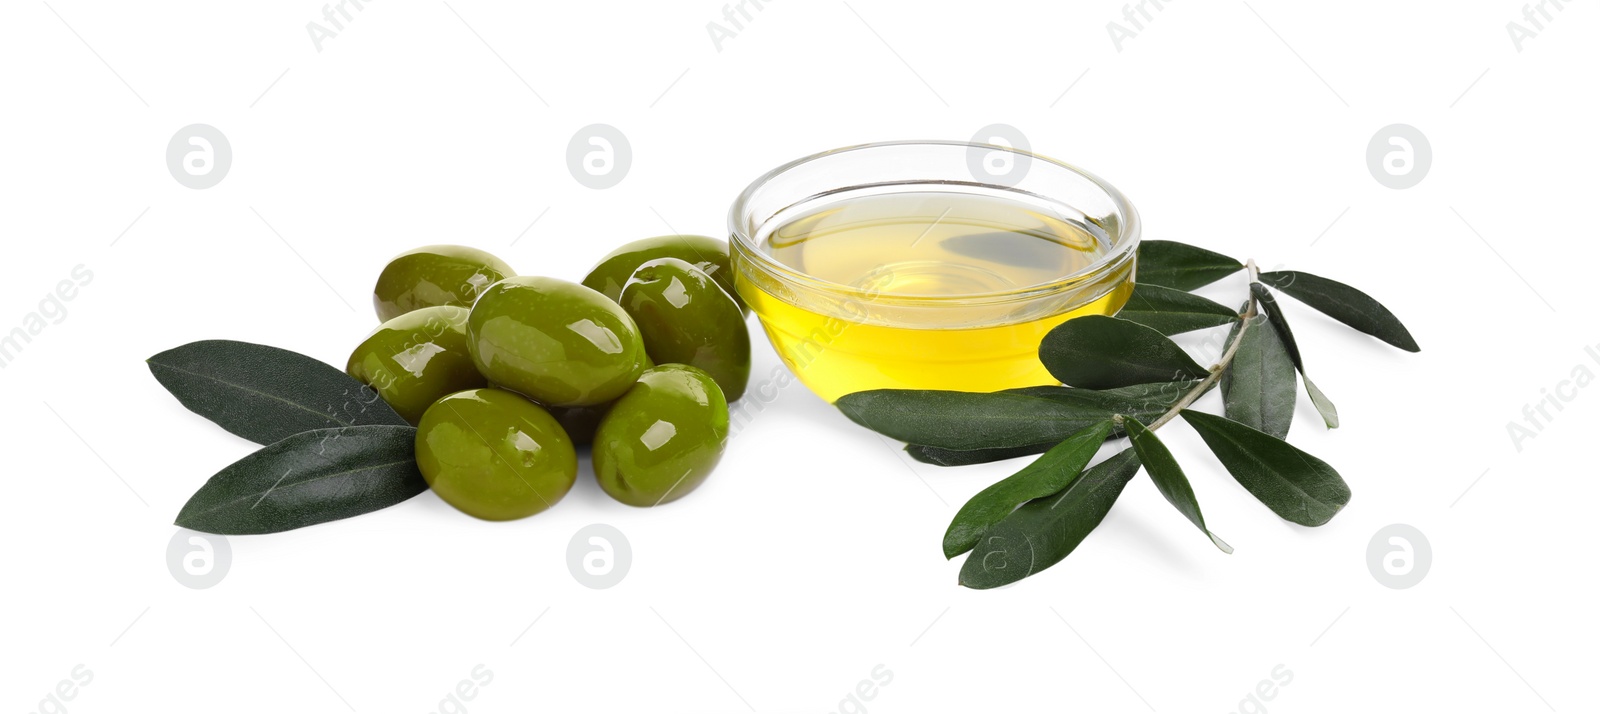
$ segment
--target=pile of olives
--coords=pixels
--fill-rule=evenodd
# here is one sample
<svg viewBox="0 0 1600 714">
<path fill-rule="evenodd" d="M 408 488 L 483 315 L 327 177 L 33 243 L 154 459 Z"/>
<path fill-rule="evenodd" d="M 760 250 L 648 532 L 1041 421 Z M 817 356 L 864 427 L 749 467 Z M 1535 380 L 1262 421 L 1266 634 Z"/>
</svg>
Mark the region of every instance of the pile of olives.
<svg viewBox="0 0 1600 714">
<path fill-rule="evenodd" d="M 403 417 L 418 427 L 415 449 L 418 468 L 434 492 L 458 510 L 485 520 L 514 520 L 542 512 L 566 495 L 577 479 L 576 449 L 589 444 L 598 485 L 614 499 L 633 506 L 655 506 L 681 498 L 705 480 L 722 456 L 729 433 L 728 402 L 743 395 L 750 371 L 750 343 L 743 305 L 733 290 L 727 242 L 703 236 L 679 235 L 645 239 L 624 245 L 601 260 L 579 284 L 548 277 L 519 276 L 503 260 L 481 250 L 453 245 L 427 246 L 396 256 L 382 271 L 372 297 L 381 324 L 350 356 L 346 372 L 371 387 Z"/>
</svg>

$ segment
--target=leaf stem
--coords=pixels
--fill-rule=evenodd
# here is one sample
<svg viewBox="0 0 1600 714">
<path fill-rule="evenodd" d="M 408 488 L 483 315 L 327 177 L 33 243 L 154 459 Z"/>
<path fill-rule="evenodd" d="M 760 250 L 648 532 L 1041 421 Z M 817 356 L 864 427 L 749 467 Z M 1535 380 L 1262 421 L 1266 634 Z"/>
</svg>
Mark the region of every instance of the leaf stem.
<svg viewBox="0 0 1600 714">
<path fill-rule="evenodd" d="M 1153 431 L 1175 418 L 1183 410 L 1187 408 L 1213 387 L 1220 379 L 1223 372 L 1231 363 L 1245 334 L 1251 327 L 1251 321 L 1258 313 L 1258 304 L 1252 292 L 1246 310 L 1240 317 L 1241 323 L 1238 332 L 1215 364 L 1210 367 L 1208 376 L 1177 401 L 1163 415 L 1146 427 L 1148 431 Z M 1259 270 L 1253 259 L 1247 259 L 1246 264 L 1250 283 L 1258 280 Z"/>
</svg>

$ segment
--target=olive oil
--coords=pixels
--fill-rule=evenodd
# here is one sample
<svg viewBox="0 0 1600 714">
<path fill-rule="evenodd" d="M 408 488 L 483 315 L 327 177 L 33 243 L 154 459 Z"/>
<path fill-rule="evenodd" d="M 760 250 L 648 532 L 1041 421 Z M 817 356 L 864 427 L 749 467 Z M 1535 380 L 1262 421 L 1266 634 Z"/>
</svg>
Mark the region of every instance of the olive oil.
<svg viewBox="0 0 1600 714">
<path fill-rule="evenodd" d="M 1089 314 L 1115 314 L 1132 290 L 1132 264 L 1106 274 L 1088 270 L 1113 249 L 1105 230 L 1080 216 L 999 196 L 962 192 L 924 191 L 859 196 L 834 201 L 819 209 L 783 222 L 760 239 L 760 248 L 775 261 L 807 278 L 805 290 L 762 279 L 754 271 L 736 270 L 739 291 L 759 315 L 772 343 L 792 372 L 829 402 L 847 393 L 876 388 L 912 388 L 986 391 L 1056 382 L 1037 359 L 1038 344 L 1049 330 L 1069 318 Z"/>
</svg>

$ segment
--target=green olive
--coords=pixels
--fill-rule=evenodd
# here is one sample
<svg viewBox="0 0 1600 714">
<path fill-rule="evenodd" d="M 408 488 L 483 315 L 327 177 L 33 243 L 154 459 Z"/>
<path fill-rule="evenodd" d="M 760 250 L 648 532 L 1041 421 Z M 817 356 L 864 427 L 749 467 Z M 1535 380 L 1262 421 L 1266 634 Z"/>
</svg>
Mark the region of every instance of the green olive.
<svg viewBox="0 0 1600 714">
<path fill-rule="evenodd" d="M 594 438 L 593 465 L 601 488 L 618 501 L 635 506 L 653 506 L 679 499 L 703 483 L 721 458 L 729 432 L 728 403 L 710 375 L 697 368 L 680 364 L 667 364 L 645 371 L 635 386 L 619 399 L 604 417 Z"/>
<path fill-rule="evenodd" d="M 739 399 L 746 389 L 751 365 L 751 346 L 745 316 L 730 298 L 709 276 L 689 263 L 673 258 L 662 258 L 643 263 L 625 285 L 619 302 L 639 327 L 648 354 L 657 364 L 680 363 L 701 368 L 714 378 L 729 402 Z"/>
<path fill-rule="evenodd" d="M 600 404 L 614 400 L 628 390 L 644 369 L 645 352 L 635 322 L 614 302 L 582 285 L 547 277 L 516 277 L 503 280 L 485 290 L 470 311 L 467 328 L 469 350 L 478 369 L 488 380 L 549 406 L 568 407 Z"/>
<path fill-rule="evenodd" d="M 603 258 L 582 281 L 584 285 L 602 293 L 614 301 L 619 299 L 627 281 L 642 263 L 661 258 L 676 258 L 695 266 L 711 276 L 724 291 L 739 305 L 742 312 L 749 312 L 735 291 L 734 276 L 730 266 L 728 241 L 697 235 L 668 235 L 634 241 L 619 247 Z"/>
<path fill-rule="evenodd" d="M 496 389 L 474 389 L 445 396 L 428 408 L 418 424 L 415 447 L 417 466 L 434 492 L 453 507 L 475 517 L 493 521 L 515 520 L 539 513 L 563 498 L 575 482 L 577 467 L 575 451 L 569 438 L 549 412 L 516 394 Z"/>
<path fill-rule="evenodd" d="M 420 308 L 443 305 L 470 307 L 478 295 L 491 284 L 516 274 L 509 265 L 492 254 L 470 247 L 450 245 L 433 245 L 406 252 L 391 260 L 379 276 L 373 295 L 373 302 L 380 321 L 387 321 L 397 316 Z"/>
<path fill-rule="evenodd" d="M 386 321 L 351 353 L 346 370 L 349 375 L 373 388 L 398 414 L 415 425 L 428 407 L 441 397 L 455 392 L 486 386 L 486 381 L 474 366 L 468 347 L 466 328 L 469 312 L 467 308 L 452 306 L 434 306 L 413 311 Z"/>
</svg>

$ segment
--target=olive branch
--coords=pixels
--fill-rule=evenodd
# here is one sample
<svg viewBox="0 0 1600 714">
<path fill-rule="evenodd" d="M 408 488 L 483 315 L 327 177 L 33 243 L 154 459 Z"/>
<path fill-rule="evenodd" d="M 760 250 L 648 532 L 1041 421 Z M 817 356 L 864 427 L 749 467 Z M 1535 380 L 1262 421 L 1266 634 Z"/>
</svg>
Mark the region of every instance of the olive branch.
<svg viewBox="0 0 1600 714">
<path fill-rule="evenodd" d="M 1180 416 L 1202 439 L 1234 480 L 1281 518 L 1303 526 L 1322 526 L 1349 502 L 1350 489 L 1333 467 L 1286 442 L 1300 384 L 1328 429 L 1339 425 L 1336 407 L 1312 381 L 1275 291 L 1286 294 L 1342 323 L 1406 351 L 1420 350 L 1406 328 L 1388 309 L 1361 291 L 1339 282 L 1298 271 L 1260 271 L 1256 264 L 1174 241 L 1146 241 L 1140 248 L 1137 286 L 1117 317 L 1089 316 L 1066 321 L 1045 335 L 1038 358 L 1062 384 L 982 393 L 923 390 L 872 390 L 844 396 L 836 404 L 855 423 L 907 443 L 906 451 L 917 460 L 949 467 L 1040 454 L 1033 462 L 977 494 L 956 513 L 942 544 L 947 559 L 971 552 L 961 570 L 960 585 L 987 589 L 1015 582 L 1065 559 L 1104 518 L 1128 482 L 1143 468 L 1167 501 L 1226 553 L 1233 549 L 1209 530 L 1186 474 L 1154 432 Z M 1215 364 L 1203 368 L 1168 336 L 1231 325 L 1225 348 Z M 1241 271 L 1247 272 L 1248 298 L 1238 311 L 1189 292 Z M 1220 385 L 1224 408 L 1221 416 L 1191 409 L 1196 400 Z M 1089 465 L 1106 440 L 1127 438 L 1129 446 L 1093 466 Z"/>
</svg>

